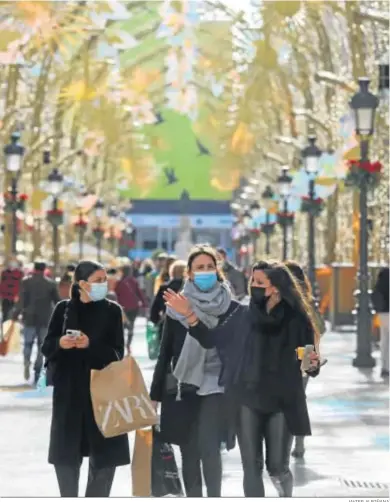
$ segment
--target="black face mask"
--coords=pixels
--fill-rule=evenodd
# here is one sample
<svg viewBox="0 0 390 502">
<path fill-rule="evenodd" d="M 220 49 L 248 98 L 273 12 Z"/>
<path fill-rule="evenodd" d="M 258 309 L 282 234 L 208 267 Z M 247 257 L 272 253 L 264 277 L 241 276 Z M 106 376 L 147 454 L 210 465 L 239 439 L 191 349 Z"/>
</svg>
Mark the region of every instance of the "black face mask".
<svg viewBox="0 0 390 502">
<path fill-rule="evenodd" d="M 267 296 L 266 295 L 266 288 L 262 287 L 251 287 L 251 297 L 256 305 L 262 305 L 267 301 L 269 297 Z"/>
</svg>

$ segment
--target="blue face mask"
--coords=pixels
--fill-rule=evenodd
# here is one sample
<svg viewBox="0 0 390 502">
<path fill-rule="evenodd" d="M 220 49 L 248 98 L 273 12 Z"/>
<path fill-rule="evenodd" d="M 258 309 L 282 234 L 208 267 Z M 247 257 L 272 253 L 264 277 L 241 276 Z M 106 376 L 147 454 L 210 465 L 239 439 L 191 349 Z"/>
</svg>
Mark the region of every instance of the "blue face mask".
<svg viewBox="0 0 390 502">
<path fill-rule="evenodd" d="M 214 270 L 209 272 L 195 272 L 194 275 L 194 284 L 202 291 L 208 291 L 212 289 L 215 285 L 217 282 L 217 274 Z"/>
<path fill-rule="evenodd" d="M 91 285 L 91 289 L 89 293 L 89 295 L 92 301 L 95 302 L 103 300 L 107 295 L 108 291 L 108 286 L 107 282 L 103 282 L 105 283 L 92 283 Z"/>
</svg>

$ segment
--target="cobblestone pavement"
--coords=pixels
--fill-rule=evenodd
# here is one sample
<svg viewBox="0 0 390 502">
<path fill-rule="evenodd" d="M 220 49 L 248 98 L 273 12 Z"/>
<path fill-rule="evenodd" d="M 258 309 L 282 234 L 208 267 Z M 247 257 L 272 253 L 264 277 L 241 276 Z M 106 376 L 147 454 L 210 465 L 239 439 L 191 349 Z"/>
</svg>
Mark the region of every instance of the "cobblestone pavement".
<svg viewBox="0 0 390 502">
<path fill-rule="evenodd" d="M 291 461 L 295 482 L 294 496 L 311 497 L 362 497 L 367 496 L 384 497 L 389 495 L 387 484 L 390 470 L 389 449 L 389 385 L 379 378 L 380 368 L 369 371 L 360 371 L 352 367 L 351 362 L 355 345 L 355 335 L 351 333 L 327 333 L 323 338 L 322 355 L 329 359 L 329 363 L 323 368 L 320 377 L 309 381 L 308 400 L 313 432 L 313 436 L 306 439 L 306 452 L 305 461 Z M 15 355 L 0 359 L 0 496 L 18 497 L 59 496 L 53 469 L 46 461 L 47 455 L 51 407 L 50 390 L 40 395 L 35 391 L 23 388 L 21 356 Z M 224 471 L 223 494 L 227 496 L 242 496 L 242 471 L 238 449 L 224 454 Z M 153 366 L 146 356 L 146 346 L 144 338 L 144 325 L 141 320 L 137 325 L 133 351 L 143 370 L 146 381 L 150 382 Z M 130 467 L 118 468 L 111 496 L 131 496 Z M 266 496 L 277 496 L 275 491 L 267 478 L 266 485 Z M 86 466 L 84 464 L 81 483 L 82 494 L 86 480 Z"/>
</svg>

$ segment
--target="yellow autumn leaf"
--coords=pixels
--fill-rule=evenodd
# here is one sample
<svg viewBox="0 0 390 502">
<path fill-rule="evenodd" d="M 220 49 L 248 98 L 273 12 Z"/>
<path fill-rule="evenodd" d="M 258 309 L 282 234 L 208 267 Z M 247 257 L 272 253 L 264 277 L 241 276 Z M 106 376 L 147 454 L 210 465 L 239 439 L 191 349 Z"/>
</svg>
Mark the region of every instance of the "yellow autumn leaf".
<svg viewBox="0 0 390 502">
<path fill-rule="evenodd" d="M 6 51 L 11 43 L 22 38 L 22 34 L 19 32 L 15 30 L 4 30 L 4 29 L 0 31 L 0 52 Z"/>
<path fill-rule="evenodd" d="M 132 174 L 132 163 L 131 159 L 127 158 L 121 158 L 120 162 L 123 173 L 129 178 L 131 178 Z"/>
<path fill-rule="evenodd" d="M 71 84 L 66 88 L 62 91 L 61 96 L 64 98 L 71 100 L 75 102 L 79 102 L 93 100 L 97 95 L 97 91 L 91 88 L 88 88 L 85 81 L 81 80 Z"/>
</svg>

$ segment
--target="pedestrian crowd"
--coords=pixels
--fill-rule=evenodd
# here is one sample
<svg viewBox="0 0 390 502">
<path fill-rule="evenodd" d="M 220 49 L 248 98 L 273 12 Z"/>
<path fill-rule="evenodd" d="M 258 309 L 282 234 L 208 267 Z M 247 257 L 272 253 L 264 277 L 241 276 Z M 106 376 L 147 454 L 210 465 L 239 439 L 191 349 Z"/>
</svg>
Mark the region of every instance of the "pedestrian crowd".
<svg viewBox="0 0 390 502">
<path fill-rule="evenodd" d="M 325 361 L 321 356 L 320 340 L 325 331 L 325 324 L 315 305 L 309 282 L 301 266 L 293 261 L 262 260 L 253 264 L 249 278 L 230 261 L 226 250 L 197 244 L 184 262 L 163 252 L 143 262 L 126 260 L 106 267 L 94 261 L 67 264 L 58 283 L 43 260 L 36 260 L 32 270 L 24 270 L 14 257 L 9 257 L 1 274 L 2 327 L 21 321 L 23 328 L 24 379 L 29 381 L 34 342 L 38 349 L 33 368 L 33 380 L 36 385 L 44 370 L 47 384 L 53 386 L 53 403 L 48 462 L 54 465 L 61 496 L 78 496 L 80 468 L 83 457 L 89 457 L 89 472 L 86 496 L 109 497 L 116 467 L 131 463 L 127 433 L 105 438 L 96 422 L 90 391 L 91 370 L 100 371 L 130 354 L 137 316 L 146 316 L 156 331 L 159 349 L 150 389 L 150 405 L 159 415 L 159 436 L 166 444 L 178 446 L 181 454 L 184 491 L 187 497 L 203 497 L 203 479 L 208 497 L 220 497 L 223 477 L 222 451 L 239 447 L 243 472 L 243 488 L 245 497 L 265 497 L 262 471 L 266 469 L 280 496 L 292 497 L 294 480 L 290 467 L 290 455 L 301 458 L 305 455 L 304 437 L 312 435 L 305 391 L 310 379 L 318 376 Z M 381 318 L 382 376 L 389 375 L 389 268 L 380 271 L 372 297 L 373 304 Z M 3 332 L 1 342 L 3 349 L 7 342 Z"/>
</svg>

